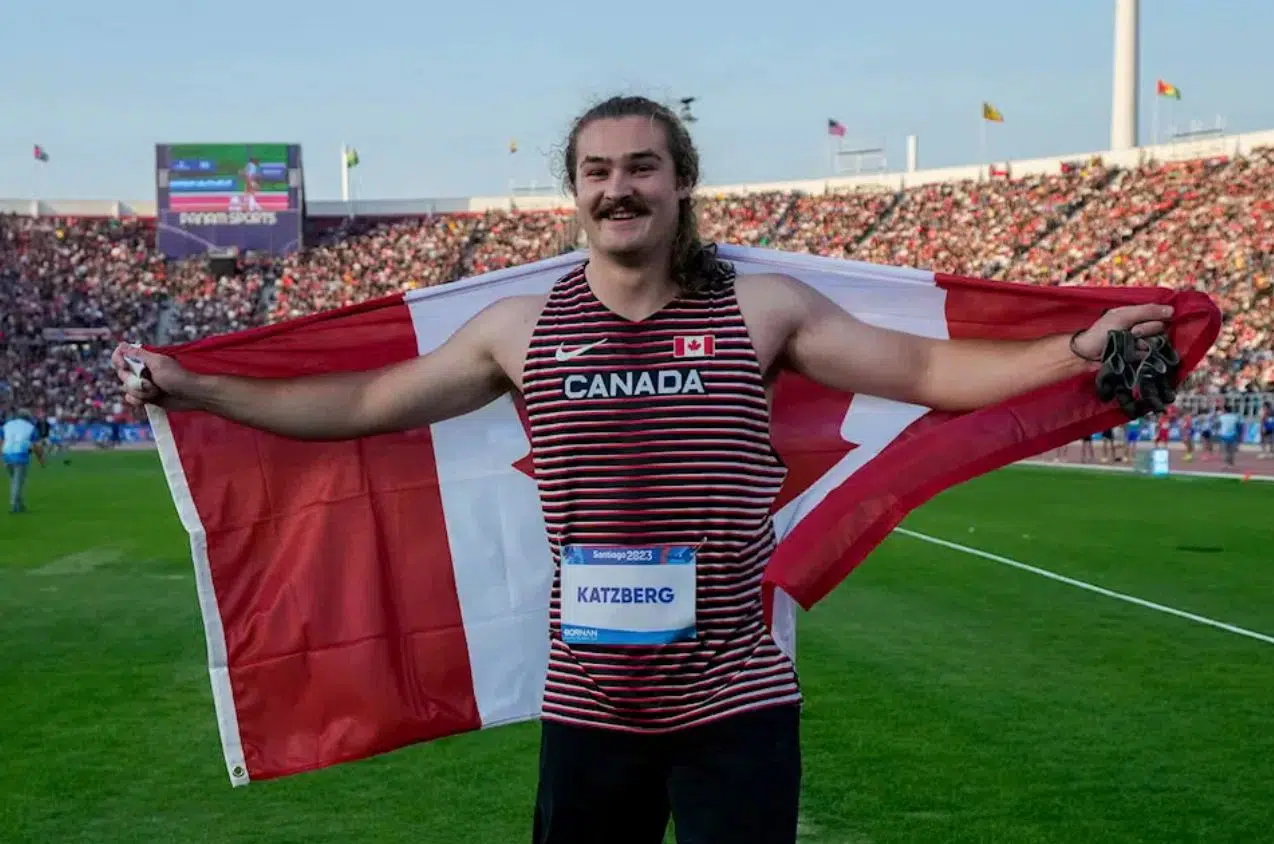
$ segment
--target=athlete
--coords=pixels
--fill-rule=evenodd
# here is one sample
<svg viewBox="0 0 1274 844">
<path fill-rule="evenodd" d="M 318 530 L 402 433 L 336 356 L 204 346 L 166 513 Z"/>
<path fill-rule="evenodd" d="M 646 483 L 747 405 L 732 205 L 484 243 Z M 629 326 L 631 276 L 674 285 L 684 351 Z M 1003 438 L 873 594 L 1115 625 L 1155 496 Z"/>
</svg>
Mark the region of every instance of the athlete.
<svg viewBox="0 0 1274 844">
<path fill-rule="evenodd" d="M 1133 419 L 1124 424 L 1123 428 L 1123 432 L 1125 440 L 1124 447 L 1124 454 L 1128 462 L 1132 463 L 1136 461 L 1138 441 L 1143 438 L 1142 429 L 1142 420 L 1137 419 Z"/>
<path fill-rule="evenodd" d="M 256 197 L 259 190 L 261 169 L 258 158 L 250 158 L 240 173 L 243 180 L 243 190 L 241 194 L 231 196 L 230 211 L 260 211 L 261 207 Z"/>
<path fill-rule="evenodd" d="M 1159 414 L 1156 421 L 1154 445 L 1157 448 L 1167 448 L 1170 442 L 1172 422 L 1173 420 L 1172 408 L 1169 408 L 1167 412 Z"/>
<path fill-rule="evenodd" d="M 476 410 L 512 390 L 525 400 L 536 473 L 554 566 L 533 841 L 657 844 L 672 816 L 679 842 L 794 842 L 802 768 L 799 729 L 801 693 L 794 664 L 764 623 L 760 583 L 776 539 L 770 509 L 786 472 L 769 442 L 769 392 L 780 369 L 791 369 L 827 386 L 946 410 L 974 409 L 1079 373 L 1094 372 L 1110 329 L 1128 329 L 1143 337 L 1163 332 L 1172 308 L 1156 305 L 1113 308 L 1082 333 L 1021 342 L 938 340 L 868 326 L 810 287 L 784 274 L 738 275 L 698 238 L 692 196 L 699 177 L 699 157 L 683 124 L 666 108 L 642 97 L 614 97 L 577 119 L 564 146 L 564 174 L 591 249 L 585 265 L 560 277 L 547 294 L 504 298 L 477 314 L 438 349 L 411 361 L 367 372 L 274 380 L 190 373 L 171 358 L 122 344 L 112 357 L 129 403 L 204 411 L 297 440 L 338 440 L 411 429 Z M 623 590 L 642 599 L 609 605 L 604 596 Z M 148 378 L 134 379 L 129 357 L 148 368 Z"/>
</svg>

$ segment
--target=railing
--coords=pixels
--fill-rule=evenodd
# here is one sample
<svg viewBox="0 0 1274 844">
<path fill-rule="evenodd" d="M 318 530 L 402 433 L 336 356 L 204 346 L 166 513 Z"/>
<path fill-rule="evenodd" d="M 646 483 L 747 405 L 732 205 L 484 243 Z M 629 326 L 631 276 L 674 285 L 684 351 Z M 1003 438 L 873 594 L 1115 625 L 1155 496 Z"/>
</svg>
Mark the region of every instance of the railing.
<svg viewBox="0 0 1274 844">
<path fill-rule="evenodd" d="M 1220 411 L 1230 406 L 1244 419 L 1259 418 L 1267 404 L 1274 405 L 1274 393 L 1228 392 L 1224 393 L 1184 393 L 1178 395 L 1175 404 L 1179 411 L 1195 415 L 1215 410 Z"/>
</svg>

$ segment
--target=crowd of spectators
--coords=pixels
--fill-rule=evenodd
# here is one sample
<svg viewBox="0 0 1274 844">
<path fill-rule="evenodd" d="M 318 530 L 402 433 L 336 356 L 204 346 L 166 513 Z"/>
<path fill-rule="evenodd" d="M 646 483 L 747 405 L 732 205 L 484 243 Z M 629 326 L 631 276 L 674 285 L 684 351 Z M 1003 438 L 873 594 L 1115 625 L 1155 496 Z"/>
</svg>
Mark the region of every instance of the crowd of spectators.
<svg viewBox="0 0 1274 844">
<path fill-rule="evenodd" d="M 267 305 L 269 321 L 280 321 L 402 291 L 438 284 L 461 276 L 463 259 L 479 228 L 480 216 L 433 215 L 388 221 L 351 221 L 325 234 L 311 247 L 291 255 L 283 262 L 281 277 Z"/>
<path fill-rule="evenodd" d="M 279 267 L 274 260 L 251 258 L 242 262 L 240 274 L 215 277 L 208 271 L 206 263 L 192 261 L 175 263 L 169 276 L 166 290 L 171 304 L 170 313 L 171 320 L 166 339 L 172 343 L 186 342 L 206 336 L 237 331 L 259 324 L 263 291 L 273 288 L 278 278 Z"/>
<path fill-rule="evenodd" d="M 1137 284 L 1151 282 L 1177 289 L 1194 289 L 1210 294 L 1226 314 L 1223 330 L 1209 356 L 1209 364 L 1198 371 L 1192 386 L 1209 392 L 1274 388 L 1274 305 L 1271 301 L 1270 276 L 1274 264 L 1274 150 L 1266 148 L 1228 162 L 1210 162 L 1206 183 L 1190 180 L 1182 187 L 1173 207 L 1140 237 L 1125 241 L 1103 261 L 1078 274 L 1076 281 L 1085 284 Z"/>
<path fill-rule="evenodd" d="M 122 410 L 116 387 L 110 383 L 108 360 L 100 351 L 112 337 L 150 337 L 155 334 L 168 287 L 168 266 L 154 249 L 151 225 L 137 220 L 15 217 L 0 216 L 0 371 L 0 400 L 6 393 L 12 402 L 31 407 L 38 405 L 64 418 L 103 419 Z M 96 328 L 107 330 L 58 340 L 46 339 L 46 330 L 55 328 Z"/>
<path fill-rule="evenodd" d="M 998 178 L 982 182 L 970 180 L 920 186 L 907 192 L 893 214 L 881 221 L 855 257 L 872 262 L 922 267 L 942 272 L 1000 279 L 1023 252 L 1055 230 L 1077 209 L 1085 209 L 1102 192 L 1110 176 L 1099 162 L 1051 175 L 1032 175 L 1017 179 Z M 1040 265 L 1025 278 L 1015 272 L 1014 280 L 1048 281 L 1058 267 L 1057 261 Z"/>
<path fill-rule="evenodd" d="M 697 204 L 701 234 L 707 239 L 1038 284 L 1155 285 L 1202 290 L 1214 296 L 1226 314 L 1222 335 L 1190 387 L 1211 392 L 1274 389 L 1274 309 L 1270 300 L 1274 250 L 1274 149 L 1259 149 L 1245 157 L 1200 159 L 1119 169 L 1095 160 L 1068 163 L 1055 173 L 920 185 L 898 192 L 877 189 L 810 195 L 782 192 L 700 196 Z M 154 247 L 152 222 L 134 219 L 56 218 L 0 215 L 0 400 L 42 409 L 63 419 L 105 419 L 122 414 L 107 363 L 108 352 L 121 338 L 176 344 L 537 260 L 576 246 L 578 233 L 570 210 L 439 214 L 393 219 L 356 218 L 318 223 L 307 231 L 307 249 L 283 259 L 247 258 L 233 275 L 214 278 L 205 261 L 166 262 Z M 86 335 L 49 335 L 48 329 L 98 329 Z"/>
</svg>

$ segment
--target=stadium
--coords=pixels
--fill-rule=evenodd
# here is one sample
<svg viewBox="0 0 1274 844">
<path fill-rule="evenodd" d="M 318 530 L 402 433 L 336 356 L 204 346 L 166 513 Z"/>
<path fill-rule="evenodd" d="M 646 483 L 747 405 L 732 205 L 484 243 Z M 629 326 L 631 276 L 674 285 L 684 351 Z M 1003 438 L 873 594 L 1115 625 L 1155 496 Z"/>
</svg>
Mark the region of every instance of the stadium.
<svg viewBox="0 0 1274 844">
<path fill-rule="evenodd" d="M 1270 561 L 1274 468 L 1274 132 L 1193 131 L 1149 145 L 1137 141 L 1136 2 L 1119 2 L 1111 138 L 1108 149 L 939 169 L 920 167 L 919 139 L 909 139 L 906 166 L 802 181 L 705 186 L 695 198 L 704 239 L 1038 286 L 1156 286 L 1207 293 L 1225 314 L 1221 335 L 1164 418 L 1136 422 L 957 486 L 916 510 L 822 606 L 800 618 L 800 671 L 806 695 L 802 842 L 1274 841 L 1274 683 Z M 522 841 L 529 826 L 538 735 L 527 723 L 461 735 L 245 789 L 226 788 L 188 537 L 176 514 L 145 414 L 123 405 L 108 356 L 121 339 L 165 346 L 271 325 L 405 291 L 429 288 L 587 248 L 570 197 L 549 193 L 410 200 L 306 200 L 300 146 L 256 143 L 237 153 L 159 144 L 154 198 L 122 201 L 0 199 L 0 408 L 30 410 L 49 423 L 50 447 L 26 484 L 27 513 L 0 526 L 0 691 L 8 704 L 0 736 L 0 842 Z M 1242 444 L 1231 462 L 1214 443 L 1221 412 L 1240 416 Z M 233 178 L 181 176 L 187 162 L 219 164 L 230 154 Z M 858 163 L 879 151 L 834 148 Z M 1149 443 L 1161 423 L 1169 444 Z"/>
</svg>

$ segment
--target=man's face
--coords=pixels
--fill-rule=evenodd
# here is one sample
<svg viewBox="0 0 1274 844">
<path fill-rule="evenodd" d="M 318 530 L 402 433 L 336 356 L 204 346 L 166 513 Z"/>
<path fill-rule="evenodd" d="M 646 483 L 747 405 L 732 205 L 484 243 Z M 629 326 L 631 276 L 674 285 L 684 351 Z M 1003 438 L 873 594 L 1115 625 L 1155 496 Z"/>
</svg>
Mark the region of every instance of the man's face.
<svg viewBox="0 0 1274 844">
<path fill-rule="evenodd" d="M 676 230 L 679 200 L 688 194 L 688 190 L 679 189 L 663 126 L 647 116 L 595 120 L 584 127 L 578 135 L 575 179 L 577 212 L 592 248 L 628 261 L 643 258 L 669 248 Z"/>
</svg>

